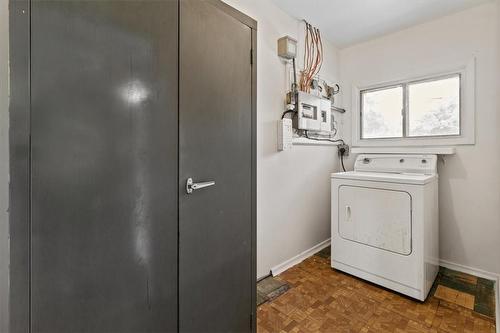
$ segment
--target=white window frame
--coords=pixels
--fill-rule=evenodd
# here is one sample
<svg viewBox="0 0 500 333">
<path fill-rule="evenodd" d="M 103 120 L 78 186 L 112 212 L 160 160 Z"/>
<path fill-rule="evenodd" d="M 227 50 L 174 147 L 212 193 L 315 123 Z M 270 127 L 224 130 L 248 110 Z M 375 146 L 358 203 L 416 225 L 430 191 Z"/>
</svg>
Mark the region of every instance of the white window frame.
<svg viewBox="0 0 500 333">
<path fill-rule="evenodd" d="M 409 147 L 422 146 L 445 146 L 466 145 L 475 144 L 475 57 L 468 63 L 462 67 L 436 73 L 415 77 L 363 85 L 354 85 L 352 89 L 352 141 L 354 147 L 401 147 L 405 146 Z M 460 74 L 460 135 L 432 136 L 385 138 L 361 138 L 362 131 L 361 98 L 361 92 L 363 91 L 408 84 L 436 80 Z"/>
</svg>

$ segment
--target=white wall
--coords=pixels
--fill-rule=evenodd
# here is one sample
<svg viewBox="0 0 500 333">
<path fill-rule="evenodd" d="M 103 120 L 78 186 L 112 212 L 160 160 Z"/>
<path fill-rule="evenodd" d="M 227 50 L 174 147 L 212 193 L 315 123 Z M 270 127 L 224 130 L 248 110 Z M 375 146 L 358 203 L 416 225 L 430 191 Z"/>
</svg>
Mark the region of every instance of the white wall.
<svg viewBox="0 0 500 333">
<path fill-rule="evenodd" d="M 472 146 L 458 146 L 456 155 L 445 159 L 439 166 L 440 182 L 440 250 L 442 259 L 455 263 L 500 274 L 500 125 L 499 87 L 497 79 L 498 50 L 497 45 L 500 35 L 496 25 L 497 17 L 496 2 L 486 4 L 341 50 L 339 54 L 340 74 L 344 89 L 343 104 L 349 111 L 351 107 L 351 86 L 364 81 L 370 82 L 385 81 L 446 69 L 453 64 L 465 65 L 475 54 L 477 60 L 476 77 L 476 144 Z M 350 111 L 344 115 L 342 128 L 344 137 L 351 137 Z"/>
<path fill-rule="evenodd" d="M 302 35 L 302 25 L 296 20 L 286 14 L 268 0 L 224 0 L 230 5 L 252 17 L 258 21 L 257 54 L 258 71 L 257 102 L 257 156 L 257 273 L 258 277 L 268 274 L 271 268 L 293 257 L 330 237 L 330 173 L 339 169 L 336 147 L 314 146 L 294 146 L 292 151 L 277 152 L 277 143 L 276 123 L 283 111 L 284 95 L 287 88 L 285 67 L 277 56 L 277 39 L 285 35 L 289 35 L 295 38 Z M 326 42 L 325 62 L 321 74 L 327 79 L 334 80 L 338 79 L 337 66 L 337 51 L 330 43 Z"/>
<path fill-rule="evenodd" d="M 8 332 L 8 272 L 9 254 L 8 231 L 8 184 L 9 180 L 8 169 L 9 164 L 8 143 L 8 44 L 8 0 L 0 0 L 0 332 Z"/>
</svg>

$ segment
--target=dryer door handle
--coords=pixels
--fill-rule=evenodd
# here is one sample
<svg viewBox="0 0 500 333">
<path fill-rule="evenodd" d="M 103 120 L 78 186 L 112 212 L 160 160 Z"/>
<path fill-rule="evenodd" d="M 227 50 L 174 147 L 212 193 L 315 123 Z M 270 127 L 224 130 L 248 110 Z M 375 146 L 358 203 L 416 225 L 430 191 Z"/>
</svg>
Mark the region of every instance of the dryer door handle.
<svg viewBox="0 0 500 333">
<path fill-rule="evenodd" d="M 345 211 L 346 221 L 350 221 L 351 219 L 351 208 L 350 206 L 346 206 L 345 209 Z"/>
</svg>

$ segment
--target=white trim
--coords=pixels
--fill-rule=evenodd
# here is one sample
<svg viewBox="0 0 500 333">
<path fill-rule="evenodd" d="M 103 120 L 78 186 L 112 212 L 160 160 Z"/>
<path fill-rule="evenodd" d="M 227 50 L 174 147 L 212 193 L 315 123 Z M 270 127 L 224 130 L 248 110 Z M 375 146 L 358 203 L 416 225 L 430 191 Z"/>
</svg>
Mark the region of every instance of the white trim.
<svg viewBox="0 0 500 333">
<path fill-rule="evenodd" d="M 484 270 L 471 267 L 455 263 L 445 260 L 440 259 L 440 266 L 468 274 L 483 278 L 494 281 L 496 298 L 495 302 L 496 314 L 496 332 L 500 333 L 500 280 L 500 274 L 489 272 Z"/>
<path fill-rule="evenodd" d="M 272 268 L 271 267 L 271 272 L 273 276 L 278 275 L 290 268 L 296 265 L 325 248 L 330 246 L 331 239 L 329 238 L 310 248 L 295 256 Z"/>
<path fill-rule="evenodd" d="M 498 282 L 500 278 L 500 274 L 490 272 L 480 269 L 451 262 L 446 260 L 440 259 L 440 263 L 439 261 L 440 266 L 447 268 L 464 273 L 491 280 Z"/>
<path fill-rule="evenodd" d="M 476 85 L 475 81 L 476 71 L 476 59 L 474 56 L 467 64 L 453 68 L 449 70 L 423 76 L 399 79 L 382 82 L 363 84 L 357 84 L 352 86 L 352 142 L 354 147 L 390 147 L 413 146 L 445 146 L 466 145 L 475 144 L 475 133 Z M 459 136 L 440 137 L 436 136 L 432 137 L 411 137 L 391 139 L 361 139 L 360 124 L 360 91 L 385 86 L 397 85 L 401 83 L 415 81 L 458 73 L 462 76 L 461 93 L 461 101 L 462 105 L 461 120 L 461 130 L 462 134 Z"/>
<path fill-rule="evenodd" d="M 350 151 L 354 154 L 369 153 L 376 154 L 423 154 L 446 155 L 452 155 L 456 153 L 455 147 L 446 147 L 352 147 Z"/>
</svg>

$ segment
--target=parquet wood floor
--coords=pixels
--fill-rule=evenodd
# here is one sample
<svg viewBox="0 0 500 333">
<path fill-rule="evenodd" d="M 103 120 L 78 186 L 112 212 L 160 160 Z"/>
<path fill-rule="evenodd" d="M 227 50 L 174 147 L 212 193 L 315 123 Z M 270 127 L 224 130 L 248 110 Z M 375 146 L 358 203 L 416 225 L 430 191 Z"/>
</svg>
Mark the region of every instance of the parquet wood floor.
<svg viewBox="0 0 500 333">
<path fill-rule="evenodd" d="M 290 290 L 277 298 L 258 307 L 257 314 L 258 333 L 319 332 L 430 332 L 443 333 L 470 332 L 479 333 L 484 332 L 495 333 L 494 321 L 467 308 L 435 297 L 428 297 L 425 303 L 419 302 L 343 273 L 331 269 L 328 257 L 313 256 L 276 277 L 290 284 Z"/>
</svg>

